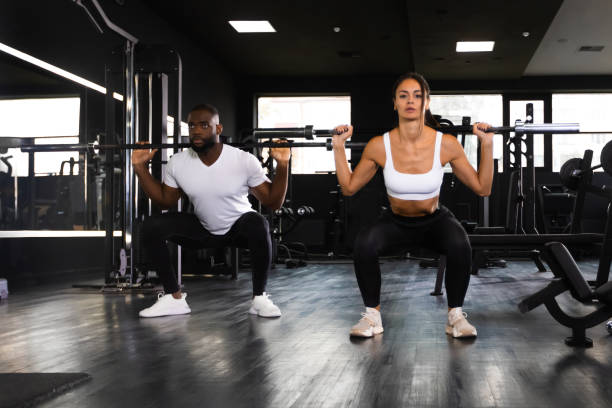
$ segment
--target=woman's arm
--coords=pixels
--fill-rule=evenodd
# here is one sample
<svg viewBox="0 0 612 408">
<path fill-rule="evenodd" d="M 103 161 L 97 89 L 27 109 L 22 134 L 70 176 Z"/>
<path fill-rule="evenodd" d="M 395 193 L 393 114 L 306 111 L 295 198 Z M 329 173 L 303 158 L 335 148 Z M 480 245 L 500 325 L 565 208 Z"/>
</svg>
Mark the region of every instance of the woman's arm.
<svg viewBox="0 0 612 408">
<path fill-rule="evenodd" d="M 334 129 L 337 134 L 333 136 L 332 143 L 337 176 L 343 195 L 350 196 L 354 194 L 362 188 L 373 177 L 377 170 L 378 165 L 374 158 L 375 153 L 380 143 L 380 137 L 376 137 L 370 140 L 366 146 L 359 162 L 354 171 L 350 170 L 346 157 L 345 150 L 345 141 L 352 135 L 353 127 L 348 125 L 341 125 Z"/>
<path fill-rule="evenodd" d="M 480 196 L 488 196 L 491 192 L 493 177 L 493 133 L 486 133 L 483 131 L 491 126 L 485 123 L 476 123 L 473 127 L 473 132 L 478 138 L 480 142 L 481 155 L 478 171 L 475 170 L 469 162 L 461 145 L 455 137 L 449 136 L 444 139 L 445 146 L 450 152 L 450 163 L 454 173 L 459 180 L 474 192 Z"/>
</svg>

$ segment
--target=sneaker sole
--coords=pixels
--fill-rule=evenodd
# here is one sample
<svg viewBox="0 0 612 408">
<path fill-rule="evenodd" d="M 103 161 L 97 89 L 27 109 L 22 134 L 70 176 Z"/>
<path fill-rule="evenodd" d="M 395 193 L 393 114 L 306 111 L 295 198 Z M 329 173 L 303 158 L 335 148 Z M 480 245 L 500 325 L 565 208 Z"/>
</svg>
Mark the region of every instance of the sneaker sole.
<svg viewBox="0 0 612 408">
<path fill-rule="evenodd" d="M 381 327 L 380 329 L 377 328 L 372 330 L 371 334 L 367 334 L 362 332 L 352 331 L 350 332 L 350 336 L 355 337 L 370 338 L 374 336 L 381 333 L 385 330 Z"/>
<path fill-rule="evenodd" d="M 445 331 L 447 335 L 451 335 L 454 338 L 473 338 L 477 337 L 477 333 L 475 334 L 455 335 L 452 326 L 446 325 Z"/>
<path fill-rule="evenodd" d="M 168 313 L 164 314 L 154 315 L 144 315 L 139 313 L 139 317 L 144 318 L 149 318 L 160 317 L 177 315 L 190 314 L 191 312 L 190 308 L 188 311 L 184 311 Z"/>
<path fill-rule="evenodd" d="M 271 318 L 277 317 L 281 317 L 282 314 L 281 313 L 277 314 L 273 314 L 269 315 L 260 314 L 256 309 L 252 308 L 250 308 L 248 312 L 248 313 L 252 315 L 256 315 L 260 317 Z"/>
</svg>

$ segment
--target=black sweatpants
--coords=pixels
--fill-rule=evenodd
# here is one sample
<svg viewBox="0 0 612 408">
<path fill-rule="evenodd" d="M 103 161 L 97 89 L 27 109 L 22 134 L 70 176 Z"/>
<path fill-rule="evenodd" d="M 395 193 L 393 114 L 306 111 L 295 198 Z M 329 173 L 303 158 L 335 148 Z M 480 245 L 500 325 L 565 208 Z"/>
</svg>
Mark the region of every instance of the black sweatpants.
<svg viewBox="0 0 612 408">
<path fill-rule="evenodd" d="M 381 276 L 378 256 L 410 246 L 422 246 L 447 256 L 445 283 L 449 308 L 462 306 L 469 285 L 471 264 L 471 247 L 468 236 L 460 223 L 446 207 L 442 206 L 432 214 L 420 217 L 405 217 L 394 214 L 389 210 L 384 213 L 374 225 L 359 232 L 354 245 L 354 258 L 355 272 L 365 306 L 374 308 L 380 304 Z"/>
<path fill-rule="evenodd" d="M 170 241 L 186 247 L 195 249 L 204 248 L 215 248 L 233 246 L 250 249 L 250 254 L 252 269 L 253 293 L 256 297 L 265 291 L 267 276 L 271 263 L 271 241 L 267 219 L 257 212 L 248 212 L 244 214 L 235 222 L 227 233 L 222 235 L 213 235 L 204 228 L 194 213 L 176 213 L 172 212 L 151 217 L 145 220 L 142 227 L 142 237 L 144 248 L 161 278 L 166 293 L 173 293 L 179 290 L 176 274 L 171 264 L 170 257 L 166 241 Z"/>
</svg>

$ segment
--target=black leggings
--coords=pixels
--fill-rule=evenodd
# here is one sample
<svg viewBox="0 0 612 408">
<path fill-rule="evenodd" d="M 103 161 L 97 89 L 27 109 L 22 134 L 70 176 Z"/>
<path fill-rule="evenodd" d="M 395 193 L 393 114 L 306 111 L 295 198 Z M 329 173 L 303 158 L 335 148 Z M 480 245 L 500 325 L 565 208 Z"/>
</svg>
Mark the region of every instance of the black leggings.
<svg viewBox="0 0 612 408">
<path fill-rule="evenodd" d="M 381 276 L 378 256 L 410 246 L 419 245 L 447 256 L 445 283 L 449 307 L 462 307 L 470 279 L 471 257 L 471 246 L 467 235 L 463 227 L 449 210 L 442 206 L 432 214 L 421 217 L 405 217 L 394 214 L 389 210 L 385 212 L 373 226 L 360 231 L 356 238 L 354 249 L 354 259 L 355 271 L 359 287 L 366 307 L 375 307 L 380 304 Z"/>
<path fill-rule="evenodd" d="M 217 248 L 229 246 L 233 246 L 250 249 L 253 283 L 253 294 L 257 296 L 262 294 L 265 290 L 268 272 L 271 264 L 271 241 L 267 219 L 257 212 L 248 212 L 244 214 L 235 222 L 227 233 L 222 235 L 213 235 L 206 230 L 195 215 L 190 213 L 178 213 L 172 212 L 151 217 L 145 220 L 142 227 L 142 238 L 145 250 L 161 278 L 166 293 L 173 293 L 179 290 L 176 274 L 171 263 L 166 241 L 170 241 L 189 248 Z"/>
</svg>

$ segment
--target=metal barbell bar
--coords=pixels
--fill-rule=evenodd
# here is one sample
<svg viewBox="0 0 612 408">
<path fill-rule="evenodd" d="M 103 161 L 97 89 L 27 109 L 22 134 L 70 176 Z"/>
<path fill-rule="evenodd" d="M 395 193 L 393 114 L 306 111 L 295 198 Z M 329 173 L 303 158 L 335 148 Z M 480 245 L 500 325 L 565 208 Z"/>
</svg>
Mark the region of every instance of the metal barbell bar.
<svg viewBox="0 0 612 408">
<path fill-rule="evenodd" d="M 576 133 L 580 133 L 580 127 L 579 123 L 546 123 L 540 124 L 524 123 L 518 120 L 514 126 L 491 127 L 486 131 L 500 134 L 512 132 L 524 134 L 549 133 L 561 134 Z M 320 130 L 313 129 L 312 125 L 301 128 L 258 128 L 252 130 L 252 134 L 256 139 L 282 137 L 293 138 L 305 138 L 309 140 L 314 140 L 318 137 L 330 137 L 335 135 L 334 129 Z M 471 134 L 473 130 L 471 125 L 464 125 L 460 126 L 441 126 L 434 129 L 448 133 L 452 133 Z"/>
<path fill-rule="evenodd" d="M 145 145 L 139 144 L 115 144 L 105 145 L 93 143 L 89 144 L 66 145 L 62 144 L 35 145 L 21 146 L 22 152 L 45 152 L 102 150 L 161 149 L 186 148 L 190 147 L 190 143 Z M 524 124 L 518 120 L 515 126 L 491 127 L 486 131 L 496 133 L 502 133 L 511 132 L 528 134 L 533 133 L 579 133 L 579 123 L 571 123 Z M 253 129 L 253 135 L 258 138 L 289 137 L 301 137 L 313 141 L 317 135 L 333 136 L 335 130 L 314 130 L 311 125 L 303 128 Z M 248 143 L 226 143 L 240 148 L 269 147 L 324 147 L 328 150 L 332 150 L 331 138 L 323 142 L 296 142 L 290 141 L 286 143 L 266 142 Z M 472 132 L 472 126 L 447 126 L 438 129 L 448 133 L 462 133 L 467 134 Z M 348 148 L 363 148 L 368 143 L 360 142 L 348 142 L 344 145 Z"/>
<path fill-rule="evenodd" d="M 21 146 L 22 152 L 50 152 L 73 151 L 119 150 L 130 150 L 187 148 L 192 145 L 188 143 L 170 144 L 114 144 L 106 145 L 89 143 L 91 144 L 78 144 L 74 145 L 62 144 L 33 145 Z M 332 150 L 332 142 L 330 138 L 323 142 L 299 142 L 287 141 L 283 143 L 279 142 L 235 143 L 223 143 L 239 148 L 267 148 L 271 147 L 290 148 L 315 147 L 325 147 L 328 151 Z M 365 147 L 367 143 L 363 142 L 346 142 L 345 148 L 361 148 Z"/>
</svg>

